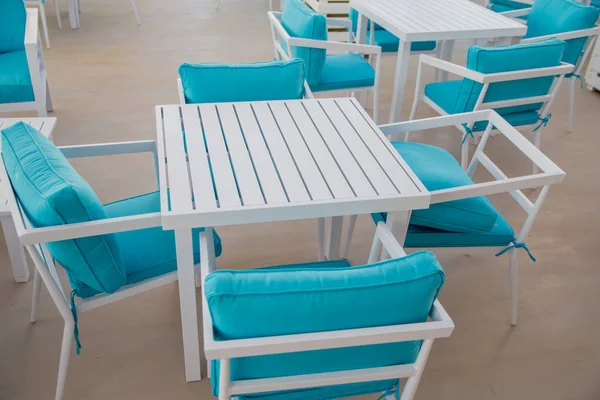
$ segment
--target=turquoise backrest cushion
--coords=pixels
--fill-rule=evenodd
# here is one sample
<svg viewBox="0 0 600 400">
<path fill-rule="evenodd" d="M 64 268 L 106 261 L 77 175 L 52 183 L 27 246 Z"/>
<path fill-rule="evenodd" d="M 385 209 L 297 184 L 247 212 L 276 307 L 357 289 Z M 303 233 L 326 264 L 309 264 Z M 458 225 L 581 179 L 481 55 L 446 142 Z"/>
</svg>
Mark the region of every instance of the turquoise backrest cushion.
<svg viewBox="0 0 600 400">
<path fill-rule="evenodd" d="M 584 29 L 591 28 L 594 26 L 599 17 L 600 9 L 592 6 L 587 6 L 573 0 L 536 0 L 534 3 L 527 20 L 527 31 L 523 38 L 530 38 Z M 576 65 L 582 53 L 587 38 L 583 38 L 573 39 L 567 41 L 567 45 L 563 55 L 563 61 L 571 64 Z"/>
<path fill-rule="evenodd" d="M 23 0 L 2 0 L 0 3 L 0 53 L 4 53 L 24 49 L 24 42 L 26 22 L 26 8 Z"/>
<path fill-rule="evenodd" d="M 185 63 L 179 67 L 179 73 L 182 83 L 186 103 L 208 103 L 246 101 L 281 100 L 301 99 L 304 91 L 305 72 L 302 60 L 297 58 L 287 61 L 277 61 L 241 64 L 213 64 L 199 63 L 195 64 Z"/>
<path fill-rule="evenodd" d="M 559 66 L 565 47 L 565 42 L 558 39 L 550 39 L 541 42 L 506 46 L 490 47 L 472 46 L 468 49 L 466 67 L 485 74 L 506 72 L 556 66 Z M 554 77 L 545 77 L 525 79 L 493 83 L 489 85 L 484 102 L 499 101 L 544 95 L 549 93 Z M 473 110 L 482 89 L 482 84 L 468 79 L 463 79 L 455 107 L 454 113 L 468 112 Z M 518 112 L 539 110 L 543 104 L 537 103 L 495 109 L 500 115 Z"/>
<path fill-rule="evenodd" d="M 487 232 L 492 230 L 498 217 L 498 213 L 488 199 L 483 196 L 475 197 L 433 204 L 428 209 L 414 210 L 411 214 L 411 224 L 455 232 Z M 429 191 L 433 191 L 470 185 L 474 183 L 451 154 L 442 148 L 426 144 L 409 142 L 392 142 L 394 147 L 415 173 L 419 179 Z"/>
<path fill-rule="evenodd" d="M 315 12 L 301 0 L 286 0 L 284 6 L 281 18 L 281 23 L 284 28 L 291 37 L 319 40 L 327 40 L 327 26 L 326 17 Z M 297 57 L 303 60 L 306 69 L 307 81 L 309 85 L 317 85 L 321 77 L 321 71 L 324 65 L 326 56 L 326 50 L 322 49 L 313 49 L 305 47 L 292 47 L 292 56 Z"/>
<path fill-rule="evenodd" d="M 425 322 L 444 280 L 444 272 L 432 252 L 417 252 L 405 257 L 357 267 L 328 267 L 316 269 L 309 267 L 288 267 L 240 271 L 218 270 L 207 276 L 204 285 L 207 304 L 212 318 L 215 340 L 227 340 L 403 324 Z M 420 341 L 397 343 L 233 359 L 231 363 L 231 378 L 235 380 L 283 376 L 413 363 L 420 348 Z M 217 391 L 219 379 L 213 379 L 213 393 Z"/>
<path fill-rule="evenodd" d="M 517 9 L 522 9 L 529 8 L 532 6 L 529 4 L 523 3 L 518 1 L 506 0 L 490 0 L 490 3 L 495 4 L 503 5 L 510 8 Z"/>
<path fill-rule="evenodd" d="M 21 122 L 2 130 L 2 157 L 13 188 L 26 216 L 34 227 L 45 227 L 105 219 L 106 215 L 103 207 L 95 193 L 85 180 L 76 172 L 58 148 L 39 132 L 30 126 Z M 102 235 L 98 236 L 48 243 L 47 247 L 52 255 L 67 271 L 76 291 L 79 283 L 83 283 L 100 292 L 113 292 L 125 284 L 125 271 L 118 246 L 114 235 Z"/>
</svg>

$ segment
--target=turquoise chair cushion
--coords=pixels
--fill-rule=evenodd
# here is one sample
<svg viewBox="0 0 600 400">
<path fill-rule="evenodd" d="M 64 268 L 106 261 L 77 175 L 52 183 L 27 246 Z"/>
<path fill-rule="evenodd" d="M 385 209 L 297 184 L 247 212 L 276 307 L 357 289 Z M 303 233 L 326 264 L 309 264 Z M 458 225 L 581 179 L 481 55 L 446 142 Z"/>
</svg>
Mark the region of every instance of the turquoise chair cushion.
<svg viewBox="0 0 600 400">
<path fill-rule="evenodd" d="M 598 8 L 591 6 L 587 6 L 573 0 L 536 0 L 529 14 L 527 22 L 527 31 L 523 38 L 530 38 L 584 29 L 593 27 L 598 19 L 600 12 Z M 575 65 L 579 62 L 587 38 L 581 38 L 568 40 L 563 56 L 562 61 Z"/>
<path fill-rule="evenodd" d="M 486 74 L 506 72 L 556 66 L 560 63 L 566 43 L 558 39 L 550 39 L 541 42 L 506 46 L 490 47 L 472 46 L 468 49 L 466 68 Z M 507 100 L 548 94 L 555 77 L 543 77 L 493 83 L 489 85 L 484 101 L 487 102 Z M 483 84 L 464 78 L 452 114 L 472 111 L 481 92 Z M 543 103 L 537 103 L 508 107 L 503 107 L 495 110 L 502 115 L 516 112 L 537 111 L 542 107 Z"/>
<path fill-rule="evenodd" d="M 234 271 L 220 270 L 211 273 L 206 279 L 204 285 L 207 304 L 212 318 L 215 340 L 227 340 L 414 323 L 425 322 L 444 280 L 444 272 L 432 252 L 418 252 L 406 257 L 358 267 L 333 266 L 328 263 L 317 263 L 311 266 L 286 266 L 268 269 Z M 286 376 L 405 364 L 414 362 L 420 348 L 420 341 L 303 352 L 231 359 L 231 379 L 236 380 Z M 398 379 L 382 381 L 240 396 L 247 399 L 270 398 L 313 400 L 336 398 L 390 390 Z M 213 361 L 213 394 L 218 395 L 218 362 Z"/>
<path fill-rule="evenodd" d="M 382 52 L 397 52 L 399 45 L 399 38 L 398 38 L 388 31 L 384 29 L 378 29 L 373 32 L 375 32 L 374 37 L 373 44 L 382 48 Z M 422 41 L 420 42 L 415 42 L 411 43 L 411 51 L 430 51 L 436 48 L 436 41 Z M 367 30 L 366 38 L 366 42 L 370 44 L 371 42 L 370 35 L 371 37 L 371 32 Z"/>
<path fill-rule="evenodd" d="M 212 64 L 200 63 L 196 64 L 184 63 L 179 68 L 179 73 L 182 83 L 186 103 L 210 103 L 223 102 L 301 99 L 303 95 L 305 77 L 303 61 L 297 58 L 289 61 L 277 61 L 243 64 Z"/>
<path fill-rule="evenodd" d="M 132 284 L 175 271 L 177 267 L 174 232 L 173 230 L 163 230 L 161 226 L 133 231 L 121 232 L 115 234 L 121 253 L 126 274 L 126 284 Z M 110 203 L 104 206 L 105 212 L 109 218 L 115 218 L 143 214 L 160 212 L 160 197 L 159 192 L 151 193 Z M 194 263 L 200 263 L 199 235 L 203 228 L 198 228 L 192 230 L 194 255 Z M 77 290 L 77 295 L 83 298 L 93 296 L 100 293 L 89 286 L 80 285 Z M 214 230 L 214 238 L 215 254 L 218 258 L 222 251 L 222 245 L 219 235 Z"/>
<path fill-rule="evenodd" d="M 108 218 L 105 210 L 92 188 L 88 184 L 73 168 L 58 148 L 39 132 L 30 126 L 20 122 L 2 131 L 2 156 L 15 193 L 20 202 L 27 217 L 34 227 L 43 227 L 93 221 Z M 81 285 L 85 284 L 97 291 L 112 293 L 126 283 L 126 273 L 115 234 L 109 234 L 70 240 L 48 243 L 47 247 L 54 258 L 66 269 L 75 290 Z"/>
<path fill-rule="evenodd" d="M 327 28 L 326 17 L 315 12 L 305 4 L 303 0 L 286 0 L 284 5 L 281 19 L 281 23 L 284 28 L 291 37 L 319 40 L 327 40 Z M 321 78 L 321 71 L 325 63 L 326 54 L 326 50 L 322 49 L 313 49 L 305 47 L 292 47 L 292 55 L 303 60 L 306 68 L 307 81 L 310 86 L 317 85 Z"/>
<path fill-rule="evenodd" d="M 0 54 L 0 103 L 14 103 L 35 101 L 34 94 L 30 76 L 25 50 L 19 50 Z"/>
<path fill-rule="evenodd" d="M 361 55 L 354 53 L 347 53 L 349 54 L 327 55 L 325 63 L 323 67 L 320 80 L 317 85 L 310 85 L 312 92 L 335 90 L 340 90 L 353 88 L 370 87 L 374 85 L 375 77 L 375 72 L 372 66 Z"/>
<path fill-rule="evenodd" d="M 404 248 L 425 248 L 448 247 L 485 247 L 489 246 L 498 247 L 508 246 L 515 238 L 513 229 L 501 214 L 499 214 L 494 227 L 488 232 L 452 232 L 410 224 L 404 244 Z M 372 215 L 375 224 L 386 221 L 387 213 L 377 213 Z"/>
<path fill-rule="evenodd" d="M 26 21 L 26 9 L 23 0 L 2 0 L 0 16 L 0 54 L 3 53 L 24 49 L 24 44 Z M 0 72 L 4 67 L 0 61 Z"/>
<path fill-rule="evenodd" d="M 427 209 L 412 211 L 410 223 L 416 225 L 457 232 L 486 232 L 491 230 L 496 222 L 498 214 L 489 200 L 483 196 L 457 200 L 441 203 L 433 204 Z M 444 149 L 431 145 L 409 142 L 392 142 L 394 147 L 429 191 L 458 187 L 473 184 L 473 182 L 452 155 Z"/>
<path fill-rule="evenodd" d="M 463 84 L 463 80 L 454 80 L 452 81 L 447 81 L 430 83 L 425 86 L 425 95 L 444 110 L 447 114 L 453 114 L 456 102 Z M 507 113 L 504 110 L 503 116 L 512 126 L 521 126 L 534 124 L 538 122 L 539 114 L 537 111 L 527 111 Z M 480 121 L 475 124 L 472 131 L 483 131 L 487 126 L 487 121 Z"/>
</svg>

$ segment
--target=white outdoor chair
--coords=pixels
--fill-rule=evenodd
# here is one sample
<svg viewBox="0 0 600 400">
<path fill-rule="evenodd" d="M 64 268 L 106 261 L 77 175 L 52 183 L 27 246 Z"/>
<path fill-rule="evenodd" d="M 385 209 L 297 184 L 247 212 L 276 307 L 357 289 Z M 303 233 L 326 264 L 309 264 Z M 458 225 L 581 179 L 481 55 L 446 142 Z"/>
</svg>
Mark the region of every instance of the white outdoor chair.
<svg viewBox="0 0 600 400">
<path fill-rule="evenodd" d="M 45 7 L 45 0 L 25 0 L 25 4 L 28 6 L 35 6 L 39 8 L 44 35 L 47 48 L 50 48 L 50 44 Z M 62 23 L 59 9 L 58 4 L 58 0 L 53 0 L 56 15 L 59 29 L 62 29 Z"/>
<path fill-rule="evenodd" d="M 348 32 L 350 42 L 352 37 L 352 24 L 350 20 L 342 19 L 328 18 L 313 11 L 301 0 L 286 0 L 283 12 L 268 12 L 271 27 L 276 58 L 286 60 L 295 57 L 304 60 L 306 71 L 306 80 L 313 93 L 321 93 L 334 94 L 338 92 L 359 94 L 363 92 L 373 93 L 373 117 L 376 121 L 378 117 L 378 98 L 380 74 L 381 47 L 361 44 L 345 43 L 327 40 L 327 26 L 344 27 Z M 338 54 L 327 54 L 328 50 Z M 367 61 L 363 56 L 369 56 Z"/>
<path fill-rule="evenodd" d="M 261 398 L 316 400 L 342 398 L 364 394 L 377 393 L 392 399 L 412 400 L 424 370 L 434 339 L 449 337 L 454 329 L 452 320 L 436 298 L 444 279 L 444 274 L 433 253 L 421 252 L 407 256 L 384 223 L 377 227 L 373 248 L 383 245 L 392 259 L 378 263 L 372 256 L 368 265 L 353 268 L 344 260 L 272 267 L 255 270 L 215 270 L 215 263 L 201 262 L 204 345 L 206 357 L 212 369 L 212 391 L 219 400 Z M 201 233 L 201 251 L 204 255 L 209 243 L 205 233 Z M 406 382 L 400 392 L 400 380 L 405 378 Z"/>
<path fill-rule="evenodd" d="M 531 8 L 505 12 L 501 15 L 515 18 L 526 17 L 527 33 L 522 39 L 520 43 L 531 43 L 552 38 L 562 39 L 567 42 L 566 48 L 562 61 L 575 65 L 574 70 L 565 77 L 569 82 L 569 99 L 568 132 L 572 132 L 573 122 L 574 99 L 576 80 L 582 81 L 581 73 L 583 66 L 590 55 L 597 37 L 600 33 L 600 27 L 596 23 L 600 14 L 600 9 L 589 5 L 589 0 L 581 3 L 574 0 L 536 0 Z"/>
<path fill-rule="evenodd" d="M 81 12 L 81 0 L 68 0 L 68 5 L 70 1 L 72 2 L 70 3 L 74 8 L 74 12 L 75 20 L 72 24 L 74 23 L 77 28 L 79 28 L 80 24 L 79 19 L 79 15 Z M 137 24 L 141 26 L 141 21 L 136 5 L 135 0 L 130 0 L 130 3 L 136 19 Z"/>
<path fill-rule="evenodd" d="M 544 42 L 495 47 L 487 47 L 473 46 L 468 49 L 466 67 L 425 55 L 420 56 L 414 100 L 409 120 L 414 119 L 422 100 L 441 115 L 455 114 L 486 109 L 495 109 L 512 125 L 523 131 L 530 129 L 534 132 L 534 144 L 540 149 L 542 131 L 551 117 L 550 110 L 556 94 L 565 75 L 573 70 L 573 66 L 560 61 L 566 44 L 558 39 L 550 39 Z M 463 135 L 461 154 L 461 166 L 466 169 L 469 158 L 469 145 L 474 132 L 482 132 L 487 124 L 481 123 L 474 125 L 456 125 Z M 432 83 L 422 86 L 424 66 L 428 66 L 457 75 L 463 79 Z M 534 163 L 533 169 L 535 174 L 537 168 Z"/>
<path fill-rule="evenodd" d="M 25 111 L 36 111 L 39 117 L 47 116 L 47 112 L 52 111 L 52 103 L 47 80 L 47 75 L 38 25 L 38 9 L 26 9 L 22 0 L 4 0 L 0 17 L 0 37 L 7 39 L 0 41 L 0 113 L 11 113 Z M 24 39 L 17 40 L 24 30 Z"/>
<path fill-rule="evenodd" d="M 407 248 L 440 248 L 447 247 L 470 248 L 491 248 L 501 249 L 497 256 L 508 251 L 512 324 L 516 326 L 518 317 L 518 248 L 524 248 L 535 262 L 525 242 L 552 184 L 561 182 L 565 178 L 565 173 L 503 118 L 492 109 L 473 112 L 425 119 L 380 126 L 383 133 L 390 137 L 412 132 L 464 124 L 488 123 L 468 168 L 464 171 L 450 153 L 438 147 L 419 143 L 401 142 L 391 143 L 431 194 L 431 206 L 424 210 L 415 210 L 409 216 L 410 222 L 405 236 L 396 238 Z M 526 157 L 536 164 L 542 172 L 528 175 L 509 177 L 484 153 L 490 134 L 494 128 Z M 485 196 L 508 192 L 528 215 L 518 234 Z M 495 180 L 476 184 L 471 178 L 480 163 Z M 396 232 L 395 225 L 406 226 L 407 221 L 389 221 L 386 213 L 372 214 L 375 223 L 386 222 Z M 346 257 L 351 242 L 356 216 L 351 216 L 345 250 Z M 542 187 L 536 200 L 531 201 L 521 190 Z"/>
<path fill-rule="evenodd" d="M 78 314 L 178 280 L 174 232 L 162 230 L 161 224 L 159 192 L 155 192 L 102 205 L 89 185 L 78 175 L 65 158 L 76 158 L 138 153 L 152 153 L 156 174 L 158 159 L 155 141 L 144 141 L 56 147 L 40 133 L 28 125 L 20 123 L 2 131 L 2 161 L 0 167 L 1 182 L 10 182 L 10 186 L 2 188 L 6 193 L 18 236 L 29 252 L 35 267 L 31 321 L 35 323 L 40 294 L 40 287 L 42 281 L 65 322 L 62 340 L 55 400 L 63 399 L 73 340 L 79 353 Z M 72 291 L 63 287 L 54 260 L 66 269 Z M 194 261 L 199 264 L 199 229 L 193 231 Z M 215 231 L 213 243 L 216 257 L 221 253 L 220 239 Z M 75 303 L 75 296 L 82 298 Z"/>
</svg>

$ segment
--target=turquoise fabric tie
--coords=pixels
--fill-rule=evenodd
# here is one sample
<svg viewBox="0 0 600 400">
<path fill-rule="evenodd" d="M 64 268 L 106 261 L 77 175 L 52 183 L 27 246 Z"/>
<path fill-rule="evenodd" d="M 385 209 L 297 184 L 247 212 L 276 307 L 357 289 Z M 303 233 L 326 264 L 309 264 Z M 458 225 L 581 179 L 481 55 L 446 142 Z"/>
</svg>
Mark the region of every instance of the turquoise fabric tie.
<svg viewBox="0 0 600 400">
<path fill-rule="evenodd" d="M 542 118 L 538 118 L 538 119 L 540 122 L 540 124 L 532 130 L 535 131 L 539 130 L 542 126 L 546 127 L 549 120 L 551 119 L 552 115 L 553 114 L 548 114 L 546 117 Z"/>
<path fill-rule="evenodd" d="M 386 398 L 386 397 L 390 395 L 395 394 L 396 398 L 396 400 L 400 400 L 400 394 L 399 390 L 400 386 L 400 380 L 398 380 L 391 389 L 387 391 L 382 393 L 377 400 L 382 400 Z"/>
<path fill-rule="evenodd" d="M 467 137 L 468 136 L 472 136 L 470 137 L 474 139 L 474 135 L 472 129 L 467 126 L 469 125 L 463 124 L 464 130 L 465 128 L 465 133 L 463 136 L 461 143 L 461 146 L 466 141 Z"/>
<path fill-rule="evenodd" d="M 573 73 L 572 76 L 573 78 L 574 76 L 576 80 L 579 80 L 581 89 L 583 89 L 584 88 L 583 79 L 581 75 Z"/>
<path fill-rule="evenodd" d="M 521 248 L 525 249 L 530 258 L 533 262 L 536 262 L 536 258 L 534 257 L 525 243 L 520 243 L 515 240 L 513 240 L 511 244 L 496 254 L 496 256 L 500 256 L 507 252 L 508 251 L 514 248 Z"/>
<path fill-rule="evenodd" d="M 70 295 L 71 310 L 75 324 L 74 327 L 74 332 L 73 332 L 76 343 L 76 351 L 79 356 L 82 347 L 79 338 L 78 321 L 77 310 L 76 312 L 75 298 L 74 300 L 76 293 L 73 289 Z"/>
</svg>

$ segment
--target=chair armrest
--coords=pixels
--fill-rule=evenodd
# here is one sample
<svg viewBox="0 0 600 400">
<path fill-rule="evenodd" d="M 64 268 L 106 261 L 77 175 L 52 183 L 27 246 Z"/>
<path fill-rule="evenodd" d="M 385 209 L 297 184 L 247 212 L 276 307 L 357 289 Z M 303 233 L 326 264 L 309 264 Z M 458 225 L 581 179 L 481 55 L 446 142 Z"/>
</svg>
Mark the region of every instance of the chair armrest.
<svg viewBox="0 0 600 400">
<path fill-rule="evenodd" d="M 424 64 L 434 67 L 434 68 L 443 70 L 478 82 L 483 83 L 485 75 L 479 72 L 471 70 L 465 67 L 443 60 L 422 53 L 419 57 L 419 69 Z"/>
<path fill-rule="evenodd" d="M 149 152 L 155 154 L 156 152 L 156 142 L 153 140 L 148 140 L 144 141 L 118 142 L 110 143 L 88 144 L 84 145 L 62 146 L 58 147 L 66 158 L 76 158 L 114 155 L 131 154 Z"/>
<path fill-rule="evenodd" d="M 393 258 L 398 258 L 406 256 L 406 252 L 404 250 L 398 242 L 394 235 L 386 224 L 382 222 L 379 222 L 376 228 L 375 234 L 378 240 L 389 255 Z"/>
<path fill-rule="evenodd" d="M 530 13 L 531 9 L 531 7 L 527 8 L 510 11 L 500 12 L 499 14 L 510 18 L 514 18 L 519 17 L 526 16 Z"/>
<path fill-rule="evenodd" d="M 26 10 L 27 14 L 26 19 L 25 33 L 24 42 L 25 46 L 32 45 L 37 45 L 39 37 L 38 10 L 37 8 L 27 8 Z"/>
<path fill-rule="evenodd" d="M 353 22 L 348 19 L 336 18 L 327 18 L 327 25 L 337 27 L 343 27 L 351 30 L 352 28 L 352 23 Z"/>
<path fill-rule="evenodd" d="M 521 43 L 532 43 L 544 40 L 553 38 L 557 38 L 563 40 L 567 40 L 585 37 L 591 37 L 600 34 L 600 26 L 596 25 L 595 27 L 586 29 L 578 30 L 567 32 L 548 35 L 529 38 L 521 40 Z"/>
</svg>

